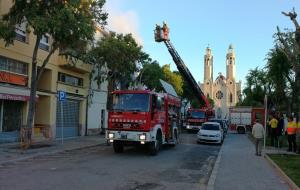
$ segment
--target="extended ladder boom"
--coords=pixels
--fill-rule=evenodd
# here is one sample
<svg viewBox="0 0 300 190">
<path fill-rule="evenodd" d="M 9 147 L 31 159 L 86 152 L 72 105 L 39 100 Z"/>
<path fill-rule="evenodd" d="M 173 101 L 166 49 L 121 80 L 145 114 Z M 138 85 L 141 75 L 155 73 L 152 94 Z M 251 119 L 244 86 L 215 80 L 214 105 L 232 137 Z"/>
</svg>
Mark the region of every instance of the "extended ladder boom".
<svg viewBox="0 0 300 190">
<path fill-rule="evenodd" d="M 188 84 L 191 88 L 194 94 L 202 107 L 212 108 L 206 97 L 197 83 L 187 67 L 186 66 L 181 58 L 171 43 L 169 39 L 169 29 L 165 23 L 164 24 L 162 28 L 158 25 L 156 25 L 155 34 L 155 41 L 157 42 L 161 42 L 163 41 L 167 47 L 169 52 L 171 55 L 179 71 L 182 75 L 184 79 Z"/>
<path fill-rule="evenodd" d="M 169 40 L 164 41 L 164 42 L 168 49 L 168 50 L 172 57 L 179 71 L 182 75 L 184 77 L 185 81 L 187 81 L 193 92 L 196 96 L 200 104 L 205 107 L 211 107 L 206 97 L 197 83 L 187 67 L 186 66 L 181 58 Z M 201 98 L 198 98 L 199 97 Z"/>
</svg>

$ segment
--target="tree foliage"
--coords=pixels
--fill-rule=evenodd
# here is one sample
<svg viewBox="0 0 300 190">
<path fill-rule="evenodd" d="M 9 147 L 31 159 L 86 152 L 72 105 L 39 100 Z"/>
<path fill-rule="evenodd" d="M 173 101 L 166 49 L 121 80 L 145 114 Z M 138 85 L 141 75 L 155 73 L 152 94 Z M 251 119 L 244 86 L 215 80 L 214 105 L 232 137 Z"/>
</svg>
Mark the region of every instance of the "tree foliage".
<svg viewBox="0 0 300 190">
<path fill-rule="evenodd" d="M 263 106 L 264 104 L 264 97 L 267 91 L 269 86 L 268 85 L 266 74 L 266 72 L 257 67 L 254 69 L 250 70 L 246 77 L 246 86 L 243 91 L 243 93 L 245 97 L 241 103 L 240 104 L 240 105 L 247 106 Z"/>
<path fill-rule="evenodd" d="M 165 64 L 167 65 L 162 66 L 162 72 L 163 70 L 165 80 L 173 86 L 176 92 L 179 96 L 182 96 L 183 92 L 182 85 L 183 87 L 183 80 L 180 74 L 181 73 L 176 72 L 172 72 L 170 69 L 170 64 Z"/>
<path fill-rule="evenodd" d="M 157 61 L 153 61 L 153 62 L 145 64 L 144 64 L 139 76 L 138 75 L 138 80 L 141 80 L 142 83 L 146 85 L 150 90 L 155 89 L 158 91 L 162 91 L 162 87 L 160 82 L 159 79 L 165 80 L 164 78 L 164 74 L 162 70 L 162 69 Z"/>
<path fill-rule="evenodd" d="M 142 47 L 138 45 L 134 38 L 133 38 L 131 34 L 118 34 L 114 32 L 110 32 L 109 36 L 102 38 L 90 52 L 90 58 L 92 59 L 90 62 L 104 69 L 107 73 L 102 73 L 101 79 L 102 81 L 107 80 L 111 83 L 112 87 L 111 91 L 117 88 L 116 84 L 118 83 L 125 87 L 134 80 L 134 73 L 139 71 L 139 69 L 143 64 L 148 63 L 150 59 L 148 55 L 142 51 Z"/>
<path fill-rule="evenodd" d="M 289 110 L 290 113 L 291 111 L 291 107 L 289 107 L 291 103 L 291 101 L 289 97 L 292 93 L 294 87 L 294 83 L 293 74 L 291 71 L 292 67 L 286 56 L 281 50 L 276 47 L 273 49 L 271 49 L 267 56 L 267 63 L 266 67 L 267 77 L 269 80 L 271 88 L 272 87 L 269 91 L 269 98 L 271 98 L 272 99 L 275 106 L 278 110 Z"/>
</svg>

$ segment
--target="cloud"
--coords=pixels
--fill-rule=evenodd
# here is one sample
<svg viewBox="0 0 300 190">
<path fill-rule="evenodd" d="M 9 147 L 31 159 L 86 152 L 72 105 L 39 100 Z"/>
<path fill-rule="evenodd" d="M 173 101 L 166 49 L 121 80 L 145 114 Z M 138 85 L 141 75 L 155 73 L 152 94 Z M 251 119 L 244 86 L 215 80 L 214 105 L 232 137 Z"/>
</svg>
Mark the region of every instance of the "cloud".
<svg viewBox="0 0 300 190">
<path fill-rule="evenodd" d="M 141 36 L 139 32 L 139 21 L 138 16 L 135 11 L 131 10 L 121 10 L 120 6 L 124 0 L 109 0 L 111 1 L 107 1 L 106 7 L 108 14 L 109 12 L 108 21 L 108 27 L 109 29 L 118 33 L 122 33 L 126 34 L 131 33 L 139 45 L 143 45 L 143 41 Z"/>
</svg>

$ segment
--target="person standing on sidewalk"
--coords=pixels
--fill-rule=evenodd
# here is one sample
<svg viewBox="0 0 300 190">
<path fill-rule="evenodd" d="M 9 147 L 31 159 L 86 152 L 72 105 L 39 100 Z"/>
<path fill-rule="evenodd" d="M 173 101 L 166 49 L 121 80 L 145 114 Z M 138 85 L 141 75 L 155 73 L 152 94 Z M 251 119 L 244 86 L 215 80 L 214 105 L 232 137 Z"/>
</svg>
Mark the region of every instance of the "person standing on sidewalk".
<svg viewBox="0 0 300 190">
<path fill-rule="evenodd" d="M 278 124 L 278 120 L 273 116 L 275 115 L 271 115 L 271 121 L 270 119 L 269 124 L 271 128 L 271 146 L 275 146 L 276 145 L 278 141 L 276 132 Z"/>
<path fill-rule="evenodd" d="M 298 121 L 296 135 L 296 143 L 298 143 L 298 152 L 296 153 L 300 154 L 300 121 Z"/>
<path fill-rule="evenodd" d="M 255 124 L 253 126 L 252 130 L 252 134 L 255 139 L 255 144 L 256 154 L 257 156 L 261 156 L 262 146 L 262 144 L 264 136 L 264 129 L 261 123 L 260 124 L 258 119 L 256 119 Z"/>
<path fill-rule="evenodd" d="M 278 148 L 281 148 L 283 144 L 283 140 L 284 128 L 284 121 L 283 114 L 281 113 L 279 113 L 278 118 L 278 125 L 276 129 L 276 133 L 278 140 Z"/>
<path fill-rule="evenodd" d="M 294 151 L 295 153 L 297 149 L 296 140 L 296 135 L 297 125 L 293 118 L 293 116 L 290 116 L 288 119 L 287 131 L 286 131 L 288 136 L 288 140 L 289 146 L 288 150 L 289 152 Z"/>
</svg>

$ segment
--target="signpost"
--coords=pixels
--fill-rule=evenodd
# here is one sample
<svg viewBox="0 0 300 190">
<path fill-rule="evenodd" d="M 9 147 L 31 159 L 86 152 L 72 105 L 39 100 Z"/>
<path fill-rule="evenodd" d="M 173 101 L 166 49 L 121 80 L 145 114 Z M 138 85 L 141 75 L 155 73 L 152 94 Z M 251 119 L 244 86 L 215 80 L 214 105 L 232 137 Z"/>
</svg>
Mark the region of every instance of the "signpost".
<svg viewBox="0 0 300 190">
<path fill-rule="evenodd" d="M 263 147 L 264 151 L 262 152 L 264 152 L 264 156 L 266 156 L 266 140 L 267 126 L 267 105 L 268 99 L 266 94 L 264 98 L 265 113 L 265 119 L 264 134 L 264 146 Z"/>
<path fill-rule="evenodd" d="M 64 138 L 63 134 L 64 136 L 63 131 L 63 127 L 64 123 L 63 116 L 63 103 L 66 99 L 66 92 L 64 91 L 60 91 L 56 92 L 58 93 L 58 99 L 60 103 L 61 111 L 61 133 L 62 145 L 63 143 L 63 136 Z"/>
</svg>

